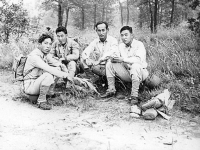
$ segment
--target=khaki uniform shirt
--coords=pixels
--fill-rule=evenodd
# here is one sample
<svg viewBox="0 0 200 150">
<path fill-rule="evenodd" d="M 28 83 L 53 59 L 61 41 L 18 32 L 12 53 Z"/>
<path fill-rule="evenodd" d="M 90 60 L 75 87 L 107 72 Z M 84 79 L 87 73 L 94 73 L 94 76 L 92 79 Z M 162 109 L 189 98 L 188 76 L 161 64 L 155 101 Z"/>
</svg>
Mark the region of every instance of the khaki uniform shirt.
<svg viewBox="0 0 200 150">
<path fill-rule="evenodd" d="M 53 58 L 57 59 L 57 60 L 61 58 L 65 58 L 66 60 L 70 61 L 74 60 L 75 61 L 79 59 L 79 50 L 80 48 L 78 43 L 77 43 L 73 40 L 69 38 L 67 38 L 67 41 L 65 45 L 60 44 L 60 42 L 58 41 L 54 42 L 52 46 L 52 48 L 50 52 L 51 55 L 52 53 L 53 57 Z"/>
<path fill-rule="evenodd" d="M 26 80 L 27 79 L 35 79 L 39 77 L 43 72 L 42 68 L 41 70 L 40 68 L 41 64 L 49 65 L 45 63 L 47 62 L 46 57 L 41 51 L 42 50 L 40 50 L 36 48 L 37 49 L 35 49 L 29 54 L 27 59 L 26 62 L 24 69 L 24 73 L 25 75 L 28 71 L 29 72 L 25 77 L 24 79 Z M 30 73 L 29 70 L 30 70 L 33 69 Z"/>
<path fill-rule="evenodd" d="M 136 63 L 141 64 L 142 68 L 147 68 L 146 55 L 146 51 L 144 46 L 143 43 L 137 40 L 133 39 L 133 40 L 130 46 L 127 46 L 123 43 L 119 44 L 119 51 L 122 58 L 123 56 L 123 59 L 132 63 Z"/>
<path fill-rule="evenodd" d="M 85 60 L 89 58 L 93 59 L 93 60 L 97 61 L 101 58 L 103 59 L 107 57 L 108 56 L 117 56 L 118 44 L 118 43 L 117 39 L 113 37 L 108 35 L 106 41 L 102 42 L 101 42 L 99 38 L 96 39 L 92 41 L 88 47 L 83 51 L 82 56 L 83 60 Z"/>
</svg>

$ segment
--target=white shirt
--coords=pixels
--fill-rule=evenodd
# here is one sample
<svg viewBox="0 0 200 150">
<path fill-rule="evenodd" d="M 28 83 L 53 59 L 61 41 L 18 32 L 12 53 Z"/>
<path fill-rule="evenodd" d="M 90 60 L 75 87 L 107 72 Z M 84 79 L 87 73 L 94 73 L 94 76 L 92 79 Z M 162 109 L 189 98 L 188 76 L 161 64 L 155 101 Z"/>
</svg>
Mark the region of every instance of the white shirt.
<svg viewBox="0 0 200 150">
<path fill-rule="evenodd" d="M 134 63 L 138 63 L 142 65 L 143 68 L 147 68 L 146 55 L 146 51 L 143 43 L 137 40 L 133 39 L 133 40 L 130 46 L 127 46 L 127 45 L 123 43 L 119 44 L 119 51 L 121 56 L 124 60 L 134 64 Z"/>
<path fill-rule="evenodd" d="M 85 60 L 92 57 L 92 59 L 94 59 L 96 61 L 100 59 L 103 59 L 107 57 L 107 56 L 111 56 L 112 57 L 117 56 L 118 47 L 118 43 L 117 39 L 113 37 L 108 35 L 106 40 L 103 42 L 101 42 L 99 38 L 93 40 L 89 45 L 82 53 L 82 58 Z"/>
</svg>

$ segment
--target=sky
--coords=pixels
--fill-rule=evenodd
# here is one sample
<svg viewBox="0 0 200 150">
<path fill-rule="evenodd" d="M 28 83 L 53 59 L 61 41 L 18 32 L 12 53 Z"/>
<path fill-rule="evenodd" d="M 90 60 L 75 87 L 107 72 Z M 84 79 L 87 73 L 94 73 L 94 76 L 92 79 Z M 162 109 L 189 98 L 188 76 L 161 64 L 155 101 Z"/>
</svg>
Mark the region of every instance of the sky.
<svg viewBox="0 0 200 150">
<path fill-rule="evenodd" d="M 39 14 L 39 12 L 37 8 L 37 3 L 40 3 L 42 1 L 40 0 L 23 0 L 24 8 L 28 10 L 30 17 L 38 16 Z M 18 3 L 21 1 L 19 0 L 6 0 L 9 1 L 11 3 Z"/>
</svg>

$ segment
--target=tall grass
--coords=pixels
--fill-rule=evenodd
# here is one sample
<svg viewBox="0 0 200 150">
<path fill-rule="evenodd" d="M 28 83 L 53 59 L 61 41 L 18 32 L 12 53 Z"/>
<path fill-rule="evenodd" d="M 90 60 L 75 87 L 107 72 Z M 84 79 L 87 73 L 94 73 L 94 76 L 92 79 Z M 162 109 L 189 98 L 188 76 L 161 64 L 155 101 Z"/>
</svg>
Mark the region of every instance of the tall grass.
<svg viewBox="0 0 200 150">
<path fill-rule="evenodd" d="M 198 45 L 195 38 L 196 38 L 190 31 L 186 29 L 182 30 L 178 28 L 177 29 L 163 30 L 157 34 L 153 34 L 145 35 L 146 40 L 144 42 L 146 46 L 147 52 L 147 59 L 149 64 L 149 68 L 150 72 L 159 71 L 163 72 L 164 73 L 178 76 L 178 75 L 195 77 L 199 75 L 200 73 L 200 67 L 199 58 L 200 54 L 197 49 L 197 45 Z"/>
</svg>

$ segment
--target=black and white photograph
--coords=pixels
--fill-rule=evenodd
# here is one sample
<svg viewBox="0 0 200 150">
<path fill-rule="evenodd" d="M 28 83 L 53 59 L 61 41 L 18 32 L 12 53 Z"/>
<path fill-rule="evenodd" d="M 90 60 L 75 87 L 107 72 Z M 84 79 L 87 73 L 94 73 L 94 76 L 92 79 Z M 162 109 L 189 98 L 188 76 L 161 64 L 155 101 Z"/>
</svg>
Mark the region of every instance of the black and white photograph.
<svg viewBox="0 0 200 150">
<path fill-rule="evenodd" d="M 0 150 L 200 150 L 200 0 L 0 0 Z"/>
</svg>

